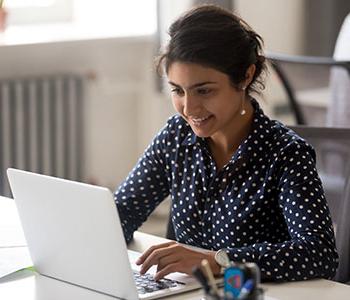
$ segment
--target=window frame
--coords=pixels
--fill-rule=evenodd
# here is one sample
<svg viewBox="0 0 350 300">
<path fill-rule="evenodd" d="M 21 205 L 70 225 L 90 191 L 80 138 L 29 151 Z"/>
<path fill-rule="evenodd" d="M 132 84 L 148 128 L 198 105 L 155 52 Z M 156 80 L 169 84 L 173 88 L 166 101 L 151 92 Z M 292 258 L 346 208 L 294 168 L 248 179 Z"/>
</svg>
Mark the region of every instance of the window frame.
<svg viewBox="0 0 350 300">
<path fill-rule="evenodd" d="M 8 25 L 22 25 L 27 24 L 50 23 L 69 22 L 73 20 L 73 0 L 52 0 L 47 2 L 49 3 L 46 5 L 34 4 L 34 1 L 32 4 L 16 6 L 7 5 L 8 17 Z M 11 3 L 10 1 L 7 3 Z"/>
</svg>

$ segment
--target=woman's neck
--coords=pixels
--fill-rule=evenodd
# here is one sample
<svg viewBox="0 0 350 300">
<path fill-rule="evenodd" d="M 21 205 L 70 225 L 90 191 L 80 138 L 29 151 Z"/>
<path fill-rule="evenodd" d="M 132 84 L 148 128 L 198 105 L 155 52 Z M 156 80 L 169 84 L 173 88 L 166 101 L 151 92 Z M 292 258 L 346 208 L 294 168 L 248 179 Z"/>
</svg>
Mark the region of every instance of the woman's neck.
<svg viewBox="0 0 350 300">
<path fill-rule="evenodd" d="M 220 169 L 227 164 L 239 146 L 249 134 L 254 114 L 254 109 L 252 105 L 250 100 L 247 100 L 245 106 L 246 114 L 237 116 L 237 120 L 233 120 L 231 128 L 227 128 L 224 132 L 219 132 L 214 135 L 208 139 L 209 146 L 214 159 L 219 170 Z"/>
</svg>

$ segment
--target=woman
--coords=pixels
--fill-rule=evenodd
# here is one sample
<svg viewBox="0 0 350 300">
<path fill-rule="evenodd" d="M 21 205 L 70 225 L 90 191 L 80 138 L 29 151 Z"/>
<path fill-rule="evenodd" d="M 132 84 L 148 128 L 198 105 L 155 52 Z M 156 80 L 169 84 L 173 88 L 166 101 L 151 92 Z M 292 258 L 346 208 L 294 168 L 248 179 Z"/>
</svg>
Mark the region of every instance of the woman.
<svg viewBox="0 0 350 300">
<path fill-rule="evenodd" d="M 260 77 L 266 67 L 262 50 L 262 39 L 241 19 L 230 12 L 214 6 L 201 6 L 188 12 L 173 23 L 170 28 L 170 39 L 166 52 L 160 57 L 159 68 L 163 65 L 171 88 L 173 106 L 178 114 L 168 120 L 167 125 L 160 131 L 132 171 L 115 194 L 115 198 L 126 239 L 130 241 L 134 232 L 161 201 L 170 194 L 172 203 L 171 216 L 177 241 L 153 246 L 140 257 L 141 273 L 145 272 L 153 265 L 157 265 L 156 280 L 174 271 L 191 274 L 192 268 L 206 258 L 215 274 L 220 274 L 220 266 L 215 259 L 216 252 L 224 248 L 232 261 L 258 263 L 264 280 L 303 280 L 316 277 L 333 278 L 337 265 L 337 255 L 331 219 L 320 180 L 315 167 L 315 153 L 311 146 L 279 122 L 271 120 L 265 115 L 251 95 L 262 83 Z M 185 245 L 196 246 L 207 250 L 200 251 Z"/>
</svg>

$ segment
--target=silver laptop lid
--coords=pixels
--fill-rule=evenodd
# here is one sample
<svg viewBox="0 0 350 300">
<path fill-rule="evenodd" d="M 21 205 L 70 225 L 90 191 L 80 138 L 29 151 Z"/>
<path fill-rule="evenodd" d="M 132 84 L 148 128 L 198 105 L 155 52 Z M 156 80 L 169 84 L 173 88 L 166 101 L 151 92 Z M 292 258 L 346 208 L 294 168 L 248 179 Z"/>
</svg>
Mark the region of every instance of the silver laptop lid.
<svg viewBox="0 0 350 300">
<path fill-rule="evenodd" d="M 104 293 L 126 299 L 138 299 L 137 293 L 127 253 L 127 249 L 114 200 L 111 192 L 105 188 L 84 184 L 14 169 L 7 169 L 9 180 L 31 256 L 35 266 L 39 273 Z"/>
</svg>

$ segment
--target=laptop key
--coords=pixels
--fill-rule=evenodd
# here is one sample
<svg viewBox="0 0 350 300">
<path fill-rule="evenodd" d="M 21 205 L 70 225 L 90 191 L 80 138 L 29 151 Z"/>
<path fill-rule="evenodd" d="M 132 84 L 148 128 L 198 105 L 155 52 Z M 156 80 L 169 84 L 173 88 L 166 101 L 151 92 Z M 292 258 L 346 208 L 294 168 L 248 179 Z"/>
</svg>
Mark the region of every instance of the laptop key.
<svg viewBox="0 0 350 300">
<path fill-rule="evenodd" d="M 139 294 L 144 294 L 148 292 L 143 288 L 137 288 L 137 290 Z"/>
<path fill-rule="evenodd" d="M 175 287 L 179 284 L 178 282 L 168 279 L 164 278 L 158 281 L 155 281 L 152 275 L 148 274 L 146 274 L 142 275 L 135 271 L 134 270 L 134 275 L 135 281 L 137 288 L 139 294 L 150 293 L 152 292 L 170 288 Z"/>
</svg>

